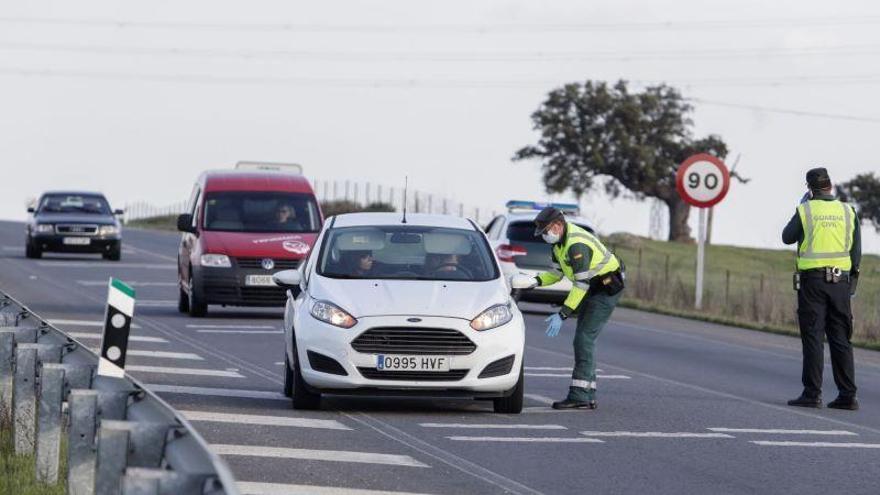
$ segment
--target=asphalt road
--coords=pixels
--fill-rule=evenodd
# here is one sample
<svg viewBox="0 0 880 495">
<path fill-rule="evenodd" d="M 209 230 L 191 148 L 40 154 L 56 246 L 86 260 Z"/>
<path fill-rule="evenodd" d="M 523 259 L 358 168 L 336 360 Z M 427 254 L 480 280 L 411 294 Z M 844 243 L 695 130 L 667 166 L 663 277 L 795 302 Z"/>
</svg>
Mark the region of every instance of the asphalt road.
<svg viewBox="0 0 880 495">
<path fill-rule="evenodd" d="M 82 341 L 97 344 L 109 276 L 116 276 L 137 289 L 136 326 L 127 365 L 131 374 L 154 387 L 175 407 L 187 413 L 209 442 L 226 458 L 246 494 L 498 493 L 675 493 L 880 493 L 880 353 L 857 350 L 857 380 L 862 409 L 858 412 L 788 408 L 784 402 L 800 392 L 800 355 L 798 339 L 620 309 L 599 339 L 599 410 L 556 413 L 548 405 L 565 394 L 570 375 L 573 323 L 568 321 L 557 339 L 545 337 L 543 319 L 552 309 L 541 305 L 523 305 L 527 320 L 526 381 L 527 407 L 521 416 L 492 414 L 490 402 L 332 398 L 320 412 L 296 412 L 281 394 L 283 347 L 280 330 L 280 310 L 212 309 L 207 319 L 191 319 L 176 313 L 176 234 L 126 230 L 123 261 L 110 263 L 91 256 L 46 255 L 41 261 L 24 258 L 22 223 L 0 222 L 0 287 Z M 837 394 L 826 366 L 826 401 Z"/>
</svg>

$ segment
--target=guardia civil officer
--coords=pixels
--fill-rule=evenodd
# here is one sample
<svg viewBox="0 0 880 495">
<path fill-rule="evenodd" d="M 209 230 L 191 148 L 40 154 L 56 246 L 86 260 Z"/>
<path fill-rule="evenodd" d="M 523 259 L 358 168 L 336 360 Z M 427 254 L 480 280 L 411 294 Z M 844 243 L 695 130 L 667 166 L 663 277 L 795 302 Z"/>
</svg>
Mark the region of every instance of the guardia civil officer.
<svg viewBox="0 0 880 495">
<path fill-rule="evenodd" d="M 834 380 L 840 394 L 835 400 L 826 405 L 830 408 L 856 410 L 859 406 L 856 396 L 853 353 L 851 343 L 853 328 L 851 300 L 855 293 L 861 258 L 860 220 L 852 206 L 838 200 L 832 194 L 832 183 L 826 168 L 814 168 L 807 172 L 806 179 L 809 191 L 803 198 L 795 213 L 782 232 L 782 239 L 785 244 L 797 244 L 797 272 L 795 276 L 795 287 L 798 291 L 798 317 L 803 349 L 802 392 L 801 396 L 788 402 L 791 406 L 822 407 L 821 389 L 824 363 L 823 335 L 829 344 Z"/>
<path fill-rule="evenodd" d="M 577 312 L 577 325 L 574 340 L 574 350 L 575 364 L 567 399 L 553 403 L 553 409 L 596 409 L 596 370 L 595 351 L 596 339 L 615 308 L 624 287 L 623 264 L 594 235 L 575 225 L 566 221 L 562 212 L 554 207 L 546 207 L 537 215 L 535 235 L 541 235 L 545 242 L 552 244 L 553 270 L 538 274 L 534 287 L 551 285 L 561 280 L 563 276 L 571 281 L 573 285 L 559 312 L 547 318 L 549 325 L 546 334 L 552 337 L 558 335 L 564 320 Z"/>
</svg>

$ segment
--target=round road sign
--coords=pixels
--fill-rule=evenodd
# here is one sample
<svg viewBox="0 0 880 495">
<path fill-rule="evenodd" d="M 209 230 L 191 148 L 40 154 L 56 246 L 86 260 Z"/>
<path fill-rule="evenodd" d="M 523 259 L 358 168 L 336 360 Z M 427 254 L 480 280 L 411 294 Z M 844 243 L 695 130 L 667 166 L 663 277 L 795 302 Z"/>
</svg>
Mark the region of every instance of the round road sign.
<svg viewBox="0 0 880 495">
<path fill-rule="evenodd" d="M 703 153 L 694 155 L 686 159 L 680 166 L 676 175 L 676 187 L 681 197 L 690 205 L 701 208 L 708 208 L 720 202 L 727 194 L 730 184 L 730 174 L 724 163 L 715 156 Z"/>
</svg>

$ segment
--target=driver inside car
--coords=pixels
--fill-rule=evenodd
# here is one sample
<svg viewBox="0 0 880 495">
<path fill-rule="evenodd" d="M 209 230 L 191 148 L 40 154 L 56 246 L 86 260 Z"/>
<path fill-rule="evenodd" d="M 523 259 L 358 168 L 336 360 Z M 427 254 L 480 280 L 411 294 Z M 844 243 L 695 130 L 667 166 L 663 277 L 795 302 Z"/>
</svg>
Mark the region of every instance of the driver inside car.
<svg viewBox="0 0 880 495">
<path fill-rule="evenodd" d="M 345 253 L 345 266 L 348 273 L 358 277 L 367 277 L 375 274 L 375 270 L 374 259 L 372 251 L 366 250 L 361 251 L 351 251 Z"/>
</svg>

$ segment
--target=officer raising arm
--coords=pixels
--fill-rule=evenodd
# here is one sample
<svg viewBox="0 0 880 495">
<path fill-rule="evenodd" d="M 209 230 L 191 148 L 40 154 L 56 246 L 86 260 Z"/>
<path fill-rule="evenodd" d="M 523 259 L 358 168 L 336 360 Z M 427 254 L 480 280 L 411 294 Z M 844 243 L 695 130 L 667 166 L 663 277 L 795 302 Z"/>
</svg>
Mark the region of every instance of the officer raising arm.
<svg viewBox="0 0 880 495">
<path fill-rule="evenodd" d="M 577 323 L 574 345 L 575 364 L 568 394 L 565 400 L 553 403 L 553 409 L 596 409 L 596 362 L 594 356 L 596 339 L 610 317 L 620 298 L 624 279 L 621 262 L 596 237 L 580 227 L 566 221 L 562 212 L 551 206 L 542 210 L 535 219 L 536 229 L 535 233 L 552 245 L 554 270 L 537 275 L 535 286 L 550 286 L 565 277 L 574 284 L 560 311 L 546 319 L 549 323 L 547 335 L 553 337 L 559 333 L 563 321 L 577 312 Z"/>
<path fill-rule="evenodd" d="M 804 388 L 801 396 L 788 402 L 792 406 L 818 408 L 822 406 L 821 391 L 824 362 L 823 335 L 828 339 L 834 380 L 839 392 L 838 398 L 828 404 L 829 408 L 856 410 L 859 406 L 856 396 L 854 362 L 851 341 L 853 329 L 851 298 L 855 293 L 861 258 L 860 221 L 853 207 L 838 200 L 832 195 L 832 184 L 826 168 L 815 168 L 807 171 L 806 178 L 810 191 L 802 200 L 795 213 L 782 232 L 782 239 L 785 244 L 797 244 L 797 272 L 795 276 L 795 287 L 798 291 L 798 315 L 803 351 L 802 383 Z"/>
</svg>

